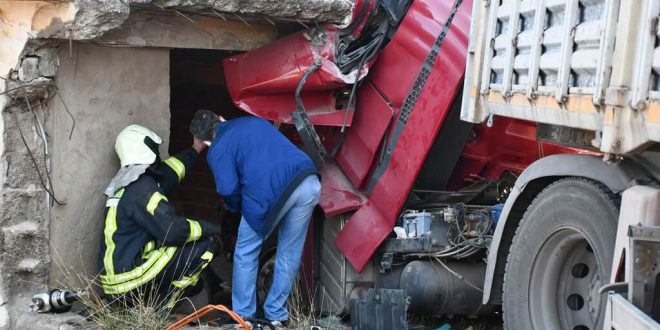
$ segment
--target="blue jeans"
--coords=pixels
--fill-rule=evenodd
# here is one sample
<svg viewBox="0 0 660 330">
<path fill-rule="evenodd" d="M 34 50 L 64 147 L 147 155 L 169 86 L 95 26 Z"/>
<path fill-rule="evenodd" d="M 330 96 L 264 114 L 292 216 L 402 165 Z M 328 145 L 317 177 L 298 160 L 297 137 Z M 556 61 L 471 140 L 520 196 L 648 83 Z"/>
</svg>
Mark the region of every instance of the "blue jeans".
<svg viewBox="0 0 660 330">
<path fill-rule="evenodd" d="M 316 175 L 312 175 L 303 180 L 287 200 L 275 221 L 279 223 L 278 241 L 273 281 L 264 304 L 265 317 L 272 321 L 283 321 L 288 320 L 288 313 L 286 303 L 297 275 L 300 265 L 308 228 L 312 213 L 320 198 L 321 185 Z M 256 312 L 256 295 L 259 260 L 263 240 L 247 223 L 242 217 L 239 227 L 238 236 L 234 256 L 232 287 L 232 309 L 240 315 L 246 317 L 254 317 Z"/>
</svg>

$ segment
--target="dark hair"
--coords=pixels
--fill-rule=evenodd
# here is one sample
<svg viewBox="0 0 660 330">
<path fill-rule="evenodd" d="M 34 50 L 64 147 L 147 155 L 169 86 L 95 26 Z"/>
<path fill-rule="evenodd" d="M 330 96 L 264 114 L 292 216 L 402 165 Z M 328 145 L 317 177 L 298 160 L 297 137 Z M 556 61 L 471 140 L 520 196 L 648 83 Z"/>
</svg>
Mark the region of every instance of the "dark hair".
<svg viewBox="0 0 660 330">
<path fill-rule="evenodd" d="M 189 128 L 192 135 L 200 139 L 207 141 L 211 141 L 213 138 L 213 132 L 215 128 L 216 124 L 220 122 L 219 118 L 217 114 L 209 110 L 201 109 L 196 112 L 190 124 Z"/>
</svg>

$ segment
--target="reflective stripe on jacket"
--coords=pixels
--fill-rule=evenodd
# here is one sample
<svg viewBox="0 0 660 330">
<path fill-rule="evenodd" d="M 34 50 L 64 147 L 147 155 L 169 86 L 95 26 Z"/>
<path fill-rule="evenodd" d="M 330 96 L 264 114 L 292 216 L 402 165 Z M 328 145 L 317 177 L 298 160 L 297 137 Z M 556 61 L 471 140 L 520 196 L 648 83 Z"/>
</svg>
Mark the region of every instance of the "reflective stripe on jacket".
<svg viewBox="0 0 660 330">
<path fill-rule="evenodd" d="M 108 200 L 106 207 L 106 215 L 100 254 L 101 282 L 106 294 L 118 294 L 130 291 L 151 281 L 163 270 L 176 251 L 178 246 L 195 241 L 214 233 L 214 226 L 206 222 L 188 219 L 175 213 L 174 207 L 168 200 L 167 196 L 185 176 L 186 172 L 190 170 L 198 155 L 192 148 L 162 162 L 156 171 L 148 171 L 137 180 L 116 192 L 114 196 Z"/>
</svg>

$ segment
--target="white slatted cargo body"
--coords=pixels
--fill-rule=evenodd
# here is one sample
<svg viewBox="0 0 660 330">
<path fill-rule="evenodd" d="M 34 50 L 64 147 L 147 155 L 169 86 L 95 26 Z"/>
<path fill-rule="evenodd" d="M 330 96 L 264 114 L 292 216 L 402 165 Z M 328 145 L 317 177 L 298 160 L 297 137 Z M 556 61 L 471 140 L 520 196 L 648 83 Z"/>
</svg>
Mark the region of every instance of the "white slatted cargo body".
<svg viewBox="0 0 660 330">
<path fill-rule="evenodd" d="M 660 141 L 660 34 L 658 26 L 660 11 L 660 0 L 475 0 L 474 5 L 461 118 L 467 122 L 480 123 L 486 121 L 491 115 L 518 118 L 557 126 L 594 131 L 593 146 L 607 153 L 619 154 L 639 152 Z"/>
</svg>

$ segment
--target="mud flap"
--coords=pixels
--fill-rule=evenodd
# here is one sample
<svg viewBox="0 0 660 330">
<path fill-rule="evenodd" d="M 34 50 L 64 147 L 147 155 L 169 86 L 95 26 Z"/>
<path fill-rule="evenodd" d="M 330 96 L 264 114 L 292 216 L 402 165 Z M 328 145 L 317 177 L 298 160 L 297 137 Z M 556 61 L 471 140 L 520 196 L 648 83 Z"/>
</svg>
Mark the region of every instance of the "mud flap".
<svg viewBox="0 0 660 330">
<path fill-rule="evenodd" d="M 354 330 L 391 330 L 408 329 L 407 320 L 407 310 L 409 303 L 405 290 L 381 289 L 369 289 L 365 297 L 358 299 L 350 299 L 351 328 Z"/>
</svg>

